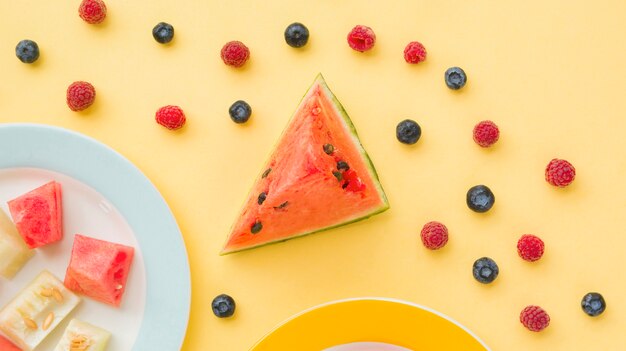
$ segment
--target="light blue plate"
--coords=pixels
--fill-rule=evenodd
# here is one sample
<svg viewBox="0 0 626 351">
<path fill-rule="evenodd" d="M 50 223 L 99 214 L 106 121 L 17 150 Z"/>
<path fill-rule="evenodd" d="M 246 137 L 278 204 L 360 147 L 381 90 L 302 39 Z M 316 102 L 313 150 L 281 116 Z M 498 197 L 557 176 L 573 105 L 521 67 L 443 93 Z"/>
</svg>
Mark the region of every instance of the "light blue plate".
<svg viewBox="0 0 626 351">
<path fill-rule="evenodd" d="M 167 204 L 152 183 L 129 161 L 109 147 L 91 138 L 62 128 L 33 124 L 0 124 L 0 168 L 32 167 L 45 169 L 65 174 L 94 188 L 112 203 L 124 217 L 132 229 L 141 248 L 146 269 L 146 292 L 144 318 L 133 351 L 178 350 L 182 345 L 188 322 L 190 303 L 190 274 L 187 254 L 180 230 Z"/>
</svg>

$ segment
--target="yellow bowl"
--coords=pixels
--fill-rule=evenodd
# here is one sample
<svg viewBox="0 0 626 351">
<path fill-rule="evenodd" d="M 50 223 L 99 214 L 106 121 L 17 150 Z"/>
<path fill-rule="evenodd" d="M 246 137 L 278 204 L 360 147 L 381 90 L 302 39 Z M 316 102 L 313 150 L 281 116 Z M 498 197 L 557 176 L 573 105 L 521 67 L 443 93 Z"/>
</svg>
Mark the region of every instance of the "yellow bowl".
<svg viewBox="0 0 626 351">
<path fill-rule="evenodd" d="M 334 346 L 356 342 L 375 342 L 386 343 L 414 350 L 449 350 L 482 351 L 491 350 L 476 335 L 454 320 L 438 312 L 423 306 L 394 299 L 380 298 L 356 298 L 327 303 L 305 311 L 285 321 L 252 347 L 250 351 L 320 351 Z"/>
</svg>

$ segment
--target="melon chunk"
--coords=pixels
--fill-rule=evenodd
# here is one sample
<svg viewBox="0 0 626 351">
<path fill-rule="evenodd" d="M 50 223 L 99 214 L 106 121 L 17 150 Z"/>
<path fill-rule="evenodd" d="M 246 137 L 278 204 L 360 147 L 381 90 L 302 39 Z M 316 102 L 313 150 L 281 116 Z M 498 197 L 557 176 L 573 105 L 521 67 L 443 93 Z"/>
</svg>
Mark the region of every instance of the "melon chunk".
<svg viewBox="0 0 626 351">
<path fill-rule="evenodd" d="M 125 291 L 127 279 L 134 254 L 134 248 L 77 234 L 74 240 L 70 263 L 67 269 L 65 279 L 65 286 L 74 291 L 85 295 L 99 301 L 116 307 L 120 305 L 122 297 Z"/>
<path fill-rule="evenodd" d="M 22 350 L 12 343 L 7 339 L 1 335 L 0 336 L 0 351 L 20 351 Z"/>
<path fill-rule="evenodd" d="M 100 351 L 104 351 L 111 336 L 110 332 L 85 322 L 73 318 L 70 322 L 61 339 L 53 351 L 73 351 L 77 350 Z"/>
<path fill-rule="evenodd" d="M 8 279 L 12 278 L 25 264 L 33 255 L 34 251 L 30 250 L 17 231 L 15 226 L 4 212 L 5 211 L 0 210 L 0 275 Z"/>
<path fill-rule="evenodd" d="M 43 271 L 7 305 L 0 312 L 0 331 L 11 341 L 25 351 L 30 351 L 37 347 L 80 302 L 80 298 L 67 289 L 56 277 L 47 271 Z"/>
<path fill-rule="evenodd" d="M 44 185 L 18 197 L 8 202 L 11 215 L 18 231 L 30 249 L 36 248 L 61 240 L 63 236 L 62 203 L 62 199 L 61 184 L 54 181 L 52 181 Z"/>
<path fill-rule="evenodd" d="M 328 87 L 323 77 L 319 75 L 302 100 L 283 133 L 278 143 L 256 181 L 239 216 L 235 222 L 221 254 L 226 254 L 325 230 L 370 217 L 389 208 L 388 202 L 372 162 L 362 146 L 354 126 L 340 103 Z"/>
</svg>

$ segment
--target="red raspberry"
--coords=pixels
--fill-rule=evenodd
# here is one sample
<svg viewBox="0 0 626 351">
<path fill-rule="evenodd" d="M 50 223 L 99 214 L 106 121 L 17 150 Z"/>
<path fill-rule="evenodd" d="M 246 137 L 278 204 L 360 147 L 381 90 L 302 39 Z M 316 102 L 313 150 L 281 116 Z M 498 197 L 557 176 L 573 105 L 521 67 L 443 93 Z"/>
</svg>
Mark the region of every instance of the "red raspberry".
<svg viewBox="0 0 626 351">
<path fill-rule="evenodd" d="M 94 87 L 90 83 L 82 81 L 76 81 L 69 86 L 67 90 L 66 96 L 66 100 L 67 104 L 72 111 L 81 111 L 87 108 L 92 105 L 94 101 L 96 96 L 96 92 Z"/>
<path fill-rule="evenodd" d="M 538 306 L 530 305 L 525 307 L 520 314 L 520 321 L 525 327 L 531 331 L 538 332 L 544 329 L 548 326 L 550 322 L 550 318 L 546 311 Z"/>
<path fill-rule="evenodd" d="M 474 128 L 473 131 L 473 139 L 479 146 L 484 147 L 490 147 L 498 141 L 499 137 L 499 130 L 496 124 L 488 120 L 479 122 Z"/>
<path fill-rule="evenodd" d="M 406 62 L 412 64 L 416 64 L 425 61 L 427 53 L 425 48 L 420 42 L 415 41 L 408 43 L 404 51 L 404 58 Z"/>
<path fill-rule="evenodd" d="M 356 25 L 350 32 L 347 37 L 348 43 L 351 48 L 355 50 L 360 52 L 364 52 L 370 50 L 375 44 L 376 36 L 373 30 L 369 27 L 361 25 Z"/>
<path fill-rule="evenodd" d="M 425 247 L 432 250 L 436 250 L 441 248 L 445 246 L 448 240 L 448 232 L 447 228 L 443 223 L 432 221 L 425 224 L 421 232 L 421 238 L 423 243 Z"/>
<path fill-rule="evenodd" d="M 525 234 L 518 240 L 517 247 L 518 253 L 521 258 L 527 261 L 533 262 L 539 260 L 542 256 L 544 252 L 544 242 L 538 237 L 534 235 L 530 234 Z"/>
<path fill-rule="evenodd" d="M 86 22 L 90 24 L 98 24 L 104 21 L 106 17 L 107 9 L 105 3 L 101 0 L 83 0 L 79 7 L 79 16 Z"/>
<path fill-rule="evenodd" d="M 225 64 L 230 66 L 237 67 L 241 67 L 246 63 L 250 56 L 250 52 L 248 48 L 242 42 L 238 41 L 231 41 L 226 43 L 221 50 L 221 57 Z"/>
<path fill-rule="evenodd" d="M 175 130 L 181 128 L 185 124 L 186 120 L 184 113 L 180 107 L 171 105 L 166 106 L 162 107 L 157 111 L 155 116 L 156 122 L 170 130 Z"/>
<path fill-rule="evenodd" d="M 554 186 L 561 187 L 565 187 L 572 183 L 575 178 L 575 174 L 576 174 L 574 166 L 572 164 L 565 160 L 555 158 L 550 161 L 546 168 L 545 173 L 545 178 L 547 182 Z"/>
</svg>

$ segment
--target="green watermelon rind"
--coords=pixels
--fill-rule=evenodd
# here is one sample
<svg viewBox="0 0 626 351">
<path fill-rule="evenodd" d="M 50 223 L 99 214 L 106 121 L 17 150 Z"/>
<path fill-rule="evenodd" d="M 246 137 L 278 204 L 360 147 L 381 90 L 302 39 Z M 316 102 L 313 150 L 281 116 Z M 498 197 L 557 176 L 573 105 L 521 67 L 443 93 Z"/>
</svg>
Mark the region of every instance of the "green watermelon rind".
<svg viewBox="0 0 626 351">
<path fill-rule="evenodd" d="M 225 247 L 220 253 L 220 255 L 227 255 L 233 253 L 244 251 L 269 245 L 283 242 L 294 239 L 344 226 L 367 219 L 375 215 L 382 213 L 390 208 L 389 202 L 382 186 L 377 172 L 370 157 L 364 148 L 361 142 L 355 127 L 352 121 L 343 106 L 328 86 L 322 74 L 320 72 L 315 80 L 301 100 L 291 117 L 294 118 L 296 112 L 315 84 L 319 84 L 324 89 L 326 93 L 331 99 L 336 110 L 342 118 L 350 131 L 363 159 L 364 159 L 370 175 L 377 188 L 377 191 L 383 203 L 381 206 L 373 211 L 356 218 L 334 225 L 299 234 L 286 238 L 282 238 L 252 246 L 241 248 L 235 248 L 228 250 Z M 285 131 L 291 123 L 291 118 L 286 126 Z M 281 139 L 284 132 L 281 135 Z"/>
</svg>

